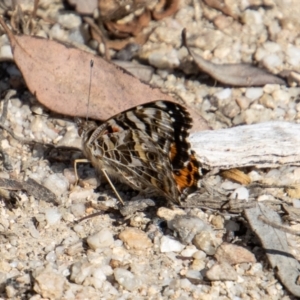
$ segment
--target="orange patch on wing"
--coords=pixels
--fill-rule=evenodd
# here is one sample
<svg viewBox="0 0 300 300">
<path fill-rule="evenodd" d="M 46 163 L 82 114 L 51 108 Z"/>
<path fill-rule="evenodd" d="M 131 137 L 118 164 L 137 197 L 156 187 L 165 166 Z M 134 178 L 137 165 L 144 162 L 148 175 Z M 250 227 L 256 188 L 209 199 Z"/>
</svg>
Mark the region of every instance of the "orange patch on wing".
<svg viewBox="0 0 300 300">
<path fill-rule="evenodd" d="M 112 127 L 112 132 L 119 132 L 120 130 L 120 128 L 118 127 Z"/>
<path fill-rule="evenodd" d="M 173 176 L 177 185 L 178 190 L 182 193 L 184 189 L 194 186 L 197 186 L 198 180 L 200 179 L 199 168 L 199 164 L 194 155 L 193 154 L 190 156 L 190 160 L 186 166 L 179 170 L 173 173 Z"/>
</svg>

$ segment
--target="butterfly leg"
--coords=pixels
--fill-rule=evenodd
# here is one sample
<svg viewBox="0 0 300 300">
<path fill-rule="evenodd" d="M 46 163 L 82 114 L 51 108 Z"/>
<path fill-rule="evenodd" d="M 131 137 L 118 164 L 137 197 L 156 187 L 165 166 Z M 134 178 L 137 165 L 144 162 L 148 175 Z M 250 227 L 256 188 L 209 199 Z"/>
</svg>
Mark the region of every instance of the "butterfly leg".
<svg viewBox="0 0 300 300">
<path fill-rule="evenodd" d="M 74 186 L 77 186 L 79 179 L 77 169 L 77 164 L 80 163 L 89 163 L 91 162 L 87 159 L 76 159 L 74 162 L 74 166 L 75 178 L 75 182 Z"/>
<path fill-rule="evenodd" d="M 115 188 L 115 187 L 111 181 L 106 171 L 106 169 L 101 169 L 101 170 L 106 178 L 111 187 L 115 193 L 117 197 L 123 206 L 124 204 L 125 206 L 124 202 L 119 194 Z"/>
</svg>

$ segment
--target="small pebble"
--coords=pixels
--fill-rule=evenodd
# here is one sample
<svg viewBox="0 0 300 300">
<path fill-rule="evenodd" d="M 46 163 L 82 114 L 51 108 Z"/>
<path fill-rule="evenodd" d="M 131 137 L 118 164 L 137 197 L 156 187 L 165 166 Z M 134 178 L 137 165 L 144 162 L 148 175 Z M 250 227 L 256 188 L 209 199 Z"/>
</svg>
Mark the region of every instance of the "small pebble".
<svg viewBox="0 0 300 300">
<path fill-rule="evenodd" d="M 137 228 L 127 228 L 119 234 L 119 238 L 123 241 L 126 246 L 131 249 L 142 250 L 152 247 L 152 243 L 149 237 L 141 230 Z"/>
<path fill-rule="evenodd" d="M 118 268 L 114 269 L 114 276 L 116 281 L 127 290 L 130 291 L 132 291 L 138 289 L 141 283 L 140 282 L 134 275 L 134 274 L 127 270 L 121 268 Z"/>
<path fill-rule="evenodd" d="M 62 216 L 61 213 L 58 212 L 57 208 L 48 208 L 45 212 L 45 218 L 47 222 L 48 225 L 53 225 L 58 222 L 59 222 Z"/>
<path fill-rule="evenodd" d="M 157 216 L 160 218 L 165 219 L 163 220 L 169 221 L 175 218 L 176 215 L 185 215 L 186 213 L 185 211 L 179 208 L 170 209 L 165 207 L 160 207 L 157 211 Z"/>
<path fill-rule="evenodd" d="M 249 263 L 255 263 L 256 259 L 253 253 L 250 252 L 250 251 L 243 247 L 232 244 L 223 243 L 217 250 L 215 254 L 215 258 L 221 263 L 226 262 L 232 265 L 248 262 Z"/>
<path fill-rule="evenodd" d="M 169 236 L 163 236 L 161 239 L 160 251 L 163 253 L 168 252 L 181 252 L 184 248 L 185 246 L 178 241 Z"/>
<path fill-rule="evenodd" d="M 42 184 L 47 188 L 52 191 L 55 195 L 59 197 L 68 190 L 69 186 L 69 182 L 68 181 L 63 175 L 59 173 L 60 174 L 52 174 L 47 177 L 43 182 Z"/>
<path fill-rule="evenodd" d="M 45 269 L 45 270 L 41 272 L 36 276 L 34 276 L 34 284 L 33 288 L 35 292 L 41 294 L 44 298 L 55 299 L 60 299 L 63 297 L 64 291 L 64 286 L 66 283 L 66 278 L 61 275 L 53 271 Z"/>
<path fill-rule="evenodd" d="M 231 199 L 241 200 L 245 200 L 248 201 L 249 197 L 249 192 L 247 188 L 243 187 L 238 187 L 240 188 L 235 189 L 233 193 L 230 196 Z"/>
<path fill-rule="evenodd" d="M 108 229 L 102 229 L 102 230 L 92 235 L 87 238 L 87 242 L 90 248 L 94 250 L 101 248 L 110 247 L 114 242 L 114 238 L 112 232 Z"/>
<path fill-rule="evenodd" d="M 231 280 L 232 281 L 236 281 L 238 277 L 238 276 L 234 268 L 229 264 L 225 262 L 220 264 L 217 263 L 210 268 L 206 273 L 207 280 L 208 279 L 212 281 L 220 280 L 223 281 Z"/>
<path fill-rule="evenodd" d="M 209 225 L 207 224 L 199 218 L 197 217 L 189 216 L 183 215 L 185 216 L 177 215 L 174 219 L 168 222 L 168 227 L 173 230 L 176 230 L 179 236 L 181 241 L 185 244 L 189 244 L 193 239 L 196 234 L 204 230 L 209 230 Z"/>
<path fill-rule="evenodd" d="M 263 90 L 262 88 L 258 88 L 252 87 L 254 88 L 247 88 L 245 95 L 246 97 L 252 101 L 253 101 L 259 98 L 263 95 Z"/>
<path fill-rule="evenodd" d="M 187 257 L 192 257 L 198 250 L 194 245 L 190 245 L 186 247 L 181 253 L 182 256 Z"/>
<path fill-rule="evenodd" d="M 72 204 L 71 209 L 71 211 L 76 218 L 82 217 L 85 213 L 85 207 L 84 203 L 76 203 L 78 204 L 74 203 L 76 204 Z"/>
<path fill-rule="evenodd" d="M 217 247 L 222 243 L 222 239 L 216 237 L 215 233 L 210 231 L 202 231 L 201 233 L 197 234 L 193 240 L 193 244 L 199 249 L 203 251 L 208 255 L 212 255 L 215 254 Z"/>
<path fill-rule="evenodd" d="M 214 96 L 218 98 L 219 100 L 223 100 L 229 98 L 230 98 L 231 94 L 232 94 L 232 90 L 228 88 L 224 88 L 226 89 L 223 89 L 220 91 L 214 94 Z"/>
</svg>

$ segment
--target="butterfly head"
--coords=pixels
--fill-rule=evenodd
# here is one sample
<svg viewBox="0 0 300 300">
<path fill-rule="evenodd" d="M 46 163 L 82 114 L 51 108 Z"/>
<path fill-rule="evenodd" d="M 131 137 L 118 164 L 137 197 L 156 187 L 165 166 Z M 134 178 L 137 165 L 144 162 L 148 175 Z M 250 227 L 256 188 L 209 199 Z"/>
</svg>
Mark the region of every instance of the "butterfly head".
<svg viewBox="0 0 300 300">
<path fill-rule="evenodd" d="M 87 121 L 81 118 L 75 118 L 75 122 L 77 126 L 77 130 L 80 137 L 84 137 L 84 135 L 91 130 L 95 129 L 97 126 L 97 124 L 95 122 L 91 121 Z"/>
</svg>

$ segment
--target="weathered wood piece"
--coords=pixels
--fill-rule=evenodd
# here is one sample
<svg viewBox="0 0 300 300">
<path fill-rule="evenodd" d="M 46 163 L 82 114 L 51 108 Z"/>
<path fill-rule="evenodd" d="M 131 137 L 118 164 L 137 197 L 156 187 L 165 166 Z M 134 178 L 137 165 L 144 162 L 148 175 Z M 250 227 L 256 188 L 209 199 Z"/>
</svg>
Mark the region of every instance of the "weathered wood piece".
<svg viewBox="0 0 300 300">
<path fill-rule="evenodd" d="M 296 124 L 287 122 L 269 122 L 251 125 L 245 125 L 227 129 L 204 131 L 191 134 L 190 139 L 192 148 L 196 153 L 197 158 L 205 168 L 213 169 L 212 168 L 226 169 L 250 166 L 254 166 L 258 168 L 275 168 L 284 165 L 300 165 L 300 124 Z"/>
<path fill-rule="evenodd" d="M 276 270 L 277 275 L 286 288 L 295 296 L 300 297 L 300 287 L 297 283 L 300 267 L 299 262 L 291 255 L 287 240 L 286 233 L 270 226 L 259 220 L 259 216 L 261 215 L 265 217 L 269 220 L 280 224 L 281 220 L 279 215 L 262 204 L 260 204 L 255 207 L 244 210 L 246 217 L 252 229 L 258 236 L 265 250 L 270 263 L 274 270 Z"/>
</svg>

